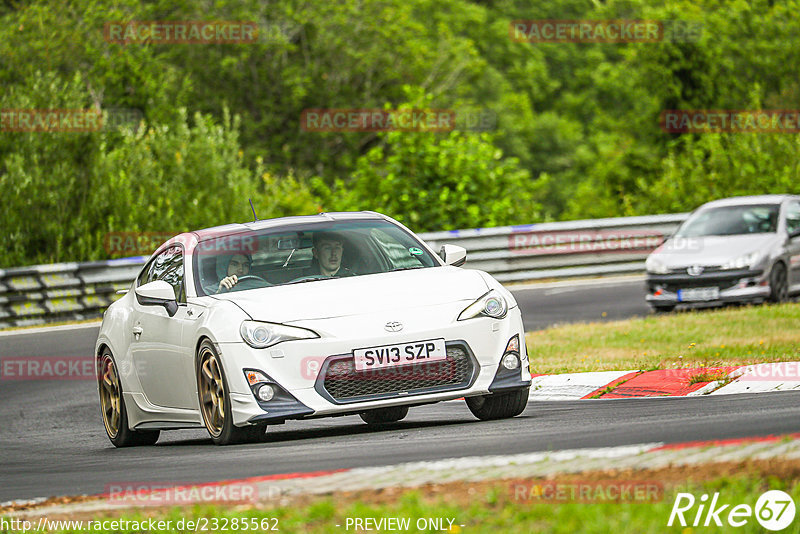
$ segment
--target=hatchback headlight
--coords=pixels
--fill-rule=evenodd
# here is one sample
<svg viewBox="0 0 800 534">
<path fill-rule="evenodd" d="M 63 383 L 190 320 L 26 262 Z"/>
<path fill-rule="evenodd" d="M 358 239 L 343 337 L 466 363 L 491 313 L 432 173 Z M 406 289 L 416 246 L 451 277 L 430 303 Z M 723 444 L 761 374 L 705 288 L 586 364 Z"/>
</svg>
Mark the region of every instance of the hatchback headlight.
<svg viewBox="0 0 800 534">
<path fill-rule="evenodd" d="M 752 252 L 752 253 L 746 254 L 735 259 L 727 262 L 722 265 L 720 269 L 726 270 L 751 268 L 755 264 L 759 261 L 759 252 Z"/>
<path fill-rule="evenodd" d="M 646 261 L 646 271 L 653 274 L 667 274 L 669 271 L 668 267 L 662 262 L 653 256 L 649 256 Z"/>
<path fill-rule="evenodd" d="M 285 341 L 318 338 L 318 334 L 310 330 L 273 323 L 254 321 L 243 321 L 240 328 L 240 334 L 244 341 L 253 348 L 265 348 Z"/>
<path fill-rule="evenodd" d="M 493 289 L 482 296 L 462 311 L 457 320 L 467 320 L 481 315 L 499 319 L 504 318 L 508 311 L 508 304 L 505 298 L 501 295 L 499 291 Z"/>
</svg>

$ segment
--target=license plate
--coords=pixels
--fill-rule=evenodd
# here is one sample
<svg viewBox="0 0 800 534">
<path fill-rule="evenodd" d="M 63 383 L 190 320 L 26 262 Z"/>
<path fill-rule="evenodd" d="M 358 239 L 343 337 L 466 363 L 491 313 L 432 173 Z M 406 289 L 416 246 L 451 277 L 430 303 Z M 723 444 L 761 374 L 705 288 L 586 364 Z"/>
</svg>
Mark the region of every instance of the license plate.
<svg viewBox="0 0 800 534">
<path fill-rule="evenodd" d="M 446 359 L 445 339 L 432 339 L 421 341 L 388 345 L 353 350 L 355 368 L 360 371 L 428 362 Z"/>
<path fill-rule="evenodd" d="M 683 302 L 690 301 L 704 301 L 717 300 L 719 297 L 719 287 L 702 287 L 700 288 L 694 288 L 682 289 L 678 291 L 678 300 Z"/>
</svg>

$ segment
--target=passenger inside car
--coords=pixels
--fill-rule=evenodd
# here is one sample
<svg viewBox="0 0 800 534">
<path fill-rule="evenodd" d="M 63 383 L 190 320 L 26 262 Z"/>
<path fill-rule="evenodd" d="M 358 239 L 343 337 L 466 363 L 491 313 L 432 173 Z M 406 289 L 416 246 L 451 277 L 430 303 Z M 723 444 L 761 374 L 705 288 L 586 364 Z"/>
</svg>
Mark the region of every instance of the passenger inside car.
<svg viewBox="0 0 800 534">
<path fill-rule="evenodd" d="M 336 277 L 351 276 L 355 274 L 349 268 L 342 266 L 342 260 L 345 253 L 345 239 L 340 235 L 330 232 L 317 232 L 313 235 L 312 260 L 312 264 L 306 272 L 306 276 L 312 276 L 317 275 L 321 276 Z"/>
</svg>

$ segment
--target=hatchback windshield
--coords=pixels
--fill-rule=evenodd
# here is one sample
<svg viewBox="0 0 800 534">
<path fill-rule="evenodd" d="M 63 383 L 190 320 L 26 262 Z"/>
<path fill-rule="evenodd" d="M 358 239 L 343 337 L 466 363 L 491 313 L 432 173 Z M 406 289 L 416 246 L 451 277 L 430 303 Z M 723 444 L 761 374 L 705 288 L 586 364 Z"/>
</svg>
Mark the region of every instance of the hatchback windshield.
<svg viewBox="0 0 800 534">
<path fill-rule="evenodd" d="M 199 294 L 209 295 L 271 286 L 323 281 L 333 278 L 352 277 L 401 270 L 431 267 L 440 265 L 416 238 L 404 230 L 386 221 L 371 220 L 354 222 L 329 222 L 226 234 L 203 240 L 197 246 L 194 253 L 195 279 Z"/>
<path fill-rule="evenodd" d="M 773 233 L 777 231 L 779 205 L 775 204 L 768 205 L 749 205 L 720 207 L 700 210 L 688 219 L 675 235 L 682 237 L 719 236 L 766 233 Z"/>
</svg>

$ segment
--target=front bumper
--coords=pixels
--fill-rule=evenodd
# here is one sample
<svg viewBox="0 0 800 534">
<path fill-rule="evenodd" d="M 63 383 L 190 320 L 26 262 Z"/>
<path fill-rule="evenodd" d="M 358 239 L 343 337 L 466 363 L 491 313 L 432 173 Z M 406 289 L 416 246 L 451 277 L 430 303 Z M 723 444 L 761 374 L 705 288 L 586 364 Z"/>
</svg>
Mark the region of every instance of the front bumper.
<svg viewBox="0 0 800 534">
<path fill-rule="evenodd" d="M 671 306 L 683 304 L 690 305 L 761 301 L 766 299 L 770 294 L 769 280 L 764 270 L 719 270 L 704 273 L 694 276 L 683 273 L 666 274 L 660 275 L 648 273 L 646 301 L 652 306 Z M 719 291 L 717 298 L 709 299 L 687 300 L 681 299 L 678 291 L 697 288 L 715 288 Z"/>
<path fill-rule="evenodd" d="M 337 330 L 330 320 L 316 328 L 309 322 L 302 326 L 320 332 L 321 338 L 287 342 L 265 349 L 254 349 L 243 343 L 217 343 L 231 390 L 231 402 L 234 424 L 238 426 L 255 423 L 276 423 L 289 419 L 352 414 L 383 407 L 424 404 L 530 386 L 529 364 L 524 343 L 524 332 L 519 308 L 515 307 L 501 320 L 482 317 L 453 323 L 442 328 L 430 329 L 426 325 L 441 323 L 441 319 L 421 318 L 417 321 L 407 318 L 402 321 L 408 326 L 403 332 L 386 334 L 382 327 L 378 335 L 371 337 L 348 337 L 326 335 L 326 330 Z M 465 366 L 463 357 L 450 368 L 455 374 L 447 380 L 430 381 L 430 373 L 414 371 L 411 383 L 407 380 L 392 387 L 370 383 L 344 383 L 344 387 L 333 388 L 324 382 L 330 375 L 325 375 L 332 362 L 352 359 L 352 349 L 416 341 L 444 337 L 449 358 L 452 349 L 462 350 L 470 364 Z M 258 401 L 245 378 L 244 369 L 259 369 L 290 396 L 290 401 L 284 396 L 280 405 Z M 506 343 L 516 334 L 520 339 L 520 367 L 514 372 L 499 372 Z M 496 377 L 502 377 L 502 384 L 496 384 Z M 415 367 L 432 366 L 433 362 Z M 357 389 L 366 384 L 368 389 Z"/>
</svg>

